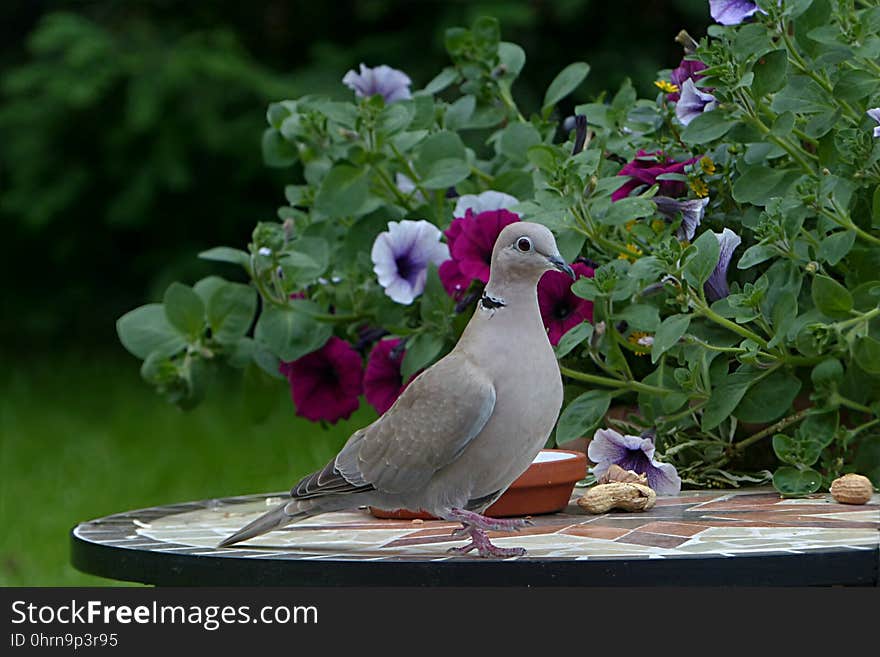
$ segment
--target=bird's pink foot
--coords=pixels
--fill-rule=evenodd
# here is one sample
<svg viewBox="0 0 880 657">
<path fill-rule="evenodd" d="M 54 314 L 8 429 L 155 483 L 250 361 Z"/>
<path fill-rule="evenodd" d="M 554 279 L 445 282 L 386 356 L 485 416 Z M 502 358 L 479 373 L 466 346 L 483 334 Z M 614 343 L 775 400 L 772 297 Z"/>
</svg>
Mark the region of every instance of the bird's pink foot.
<svg viewBox="0 0 880 657">
<path fill-rule="evenodd" d="M 522 526 L 532 525 L 532 522 L 526 519 L 501 519 L 489 518 L 477 513 L 461 509 L 452 509 L 445 519 L 461 521 L 464 526 L 453 531 L 452 536 L 458 538 L 470 537 L 471 541 L 466 546 L 450 548 L 449 552 L 455 554 L 466 554 L 473 550 L 477 550 L 479 557 L 502 557 L 523 556 L 527 551 L 523 548 L 502 548 L 491 543 L 486 533 L 487 530 L 504 531 L 518 531 Z"/>
</svg>

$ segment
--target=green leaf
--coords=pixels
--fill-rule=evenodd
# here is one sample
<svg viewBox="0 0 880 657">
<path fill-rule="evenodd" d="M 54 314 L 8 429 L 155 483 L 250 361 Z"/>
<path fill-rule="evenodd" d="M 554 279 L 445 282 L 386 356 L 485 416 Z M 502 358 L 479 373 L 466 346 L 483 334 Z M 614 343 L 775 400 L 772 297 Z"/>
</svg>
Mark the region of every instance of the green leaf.
<svg viewBox="0 0 880 657">
<path fill-rule="evenodd" d="M 577 346 L 587 340 L 589 340 L 593 333 L 593 326 L 587 322 L 582 322 L 565 333 L 554 348 L 557 359 L 561 359 L 571 352 Z"/>
<path fill-rule="evenodd" d="M 615 320 L 623 320 L 627 322 L 630 327 L 640 330 L 651 332 L 656 331 L 660 323 L 659 312 L 655 306 L 644 304 L 632 304 L 614 314 Z"/>
<path fill-rule="evenodd" d="M 779 369 L 752 385 L 734 411 L 733 415 L 742 422 L 755 423 L 762 423 L 774 421 L 791 409 L 794 400 L 801 388 L 802 384 L 801 380 L 792 374 Z"/>
<path fill-rule="evenodd" d="M 518 76 L 522 69 L 526 61 L 526 55 L 524 50 L 516 44 L 503 41 L 499 43 L 498 52 L 500 63 L 506 70 L 502 77 L 505 79 L 512 79 Z"/>
<path fill-rule="evenodd" d="M 828 99 L 820 86 L 809 77 L 800 75 L 790 76 L 786 86 L 775 95 L 771 103 L 771 108 L 778 114 L 788 111 L 803 114 L 818 113 L 826 111 L 829 105 Z"/>
<path fill-rule="evenodd" d="M 551 83 L 546 91 L 542 107 L 542 111 L 547 111 L 555 105 L 561 100 L 570 94 L 580 85 L 590 72 L 590 66 L 583 62 L 576 62 L 569 65 L 558 74 Z"/>
<path fill-rule="evenodd" d="M 120 341 L 127 350 L 135 356 L 141 359 L 145 359 L 152 354 L 157 358 L 169 357 L 181 351 L 187 344 L 184 336 L 169 323 L 162 304 L 149 304 L 128 312 L 117 320 L 116 328 Z"/>
<path fill-rule="evenodd" d="M 423 332 L 417 334 L 406 342 L 405 354 L 401 366 L 401 376 L 403 381 L 407 381 L 420 370 L 432 364 L 440 353 L 444 345 L 444 340 L 439 336 L 432 333 Z"/>
<path fill-rule="evenodd" d="M 788 171 L 781 169 L 774 169 L 764 166 L 752 166 L 745 171 L 736 181 L 733 186 L 732 193 L 735 200 L 740 203 L 751 203 L 757 205 L 765 205 L 771 197 L 779 195 L 778 190 L 785 184 Z"/>
<path fill-rule="evenodd" d="M 315 321 L 303 312 L 297 312 L 291 307 L 285 306 L 267 305 L 263 310 L 255 328 L 254 336 L 257 342 L 264 346 L 279 359 L 287 362 L 295 360 L 322 347 L 330 337 L 332 332 L 331 325 Z"/>
<path fill-rule="evenodd" d="M 450 158 L 444 158 L 436 161 L 432 164 L 424 178 L 421 181 L 421 185 L 427 189 L 444 189 L 453 186 L 465 179 L 470 175 L 470 168 L 466 161 Z"/>
<path fill-rule="evenodd" d="M 435 162 L 446 159 L 451 159 L 465 161 L 466 157 L 465 147 L 460 137 L 456 133 L 445 130 L 431 135 L 422 141 L 416 149 L 414 164 L 417 172 L 422 176 L 427 176 Z"/>
<path fill-rule="evenodd" d="M 250 265 L 250 254 L 244 251 L 227 247 L 216 247 L 199 253 L 198 257 L 205 260 L 229 263 L 239 265 L 249 270 Z"/>
<path fill-rule="evenodd" d="M 731 415 L 750 387 L 760 376 L 760 372 L 748 370 L 739 370 L 726 376 L 721 384 L 713 388 L 709 401 L 703 411 L 701 422 L 702 431 L 711 431 Z"/>
<path fill-rule="evenodd" d="M 446 129 L 453 130 L 458 130 L 467 127 L 469 121 L 474 112 L 476 105 L 476 98 L 472 95 L 467 95 L 460 98 L 450 105 L 446 110 L 444 122 Z"/>
<path fill-rule="evenodd" d="M 200 336 L 205 326 L 205 306 L 201 298 L 191 287 L 175 282 L 166 289 L 163 300 L 166 316 L 170 324 L 184 334 L 194 340 Z"/>
<path fill-rule="evenodd" d="M 456 81 L 459 76 L 457 69 L 453 67 L 446 67 L 433 79 L 432 79 L 424 89 L 425 92 L 431 94 L 435 94 L 444 90 Z"/>
<path fill-rule="evenodd" d="M 653 215 L 655 211 L 655 204 L 648 199 L 633 197 L 627 197 L 612 203 L 606 213 L 600 220 L 603 224 L 612 226 L 623 225 L 632 220 Z"/>
<path fill-rule="evenodd" d="M 423 325 L 432 324 L 441 330 L 448 322 L 454 306 L 454 301 L 446 292 L 438 273 L 437 264 L 429 263 L 425 286 L 420 303 L 420 314 Z"/>
<path fill-rule="evenodd" d="M 559 418 L 556 434 L 556 443 L 561 444 L 580 437 L 591 437 L 594 431 L 598 428 L 609 408 L 612 397 L 610 392 L 602 390 L 592 390 L 581 395 L 568 404 Z"/>
<path fill-rule="evenodd" d="M 844 370 L 842 365 L 838 359 L 829 357 L 814 366 L 811 372 L 811 380 L 817 388 L 826 387 L 835 387 L 841 383 L 844 375 Z"/>
<path fill-rule="evenodd" d="M 720 255 L 720 248 L 718 240 L 712 231 L 704 231 L 693 244 L 697 251 L 695 255 L 689 259 L 684 268 L 684 277 L 690 285 L 696 288 L 701 288 L 711 275 L 718 263 Z"/>
<path fill-rule="evenodd" d="M 854 244 L 856 235 L 855 231 L 843 230 L 832 234 L 826 237 L 821 241 L 818 253 L 818 258 L 833 266 L 838 264 L 849 252 Z"/>
<path fill-rule="evenodd" d="M 811 468 L 800 470 L 791 466 L 782 466 L 773 474 L 773 485 L 783 496 L 797 496 L 810 494 L 816 492 L 822 484 L 822 475 Z"/>
<path fill-rule="evenodd" d="M 811 293 L 814 304 L 821 312 L 829 317 L 840 319 L 847 318 L 853 307 L 853 298 L 850 292 L 841 284 L 829 277 L 822 275 L 816 275 L 813 280 Z"/>
<path fill-rule="evenodd" d="M 511 124 L 501 132 L 500 138 L 498 144 L 498 148 L 501 155 L 515 162 L 524 163 L 528 160 L 528 152 L 529 148 L 541 143 L 541 138 L 540 134 L 535 127 L 530 124 L 516 122 Z"/>
<path fill-rule="evenodd" d="M 777 91 L 783 87 L 786 81 L 787 63 L 787 50 L 780 49 L 761 55 L 752 68 L 754 78 L 751 87 L 752 93 L 757 97 Z"/>
<path fill-rule="evenodd" d="M 257 306 L 257 298 L 256 291 L 250 286 L 237 283 L 226 283 L 214 291 L 207 304 L 207 316 L 213 339 L 222 344 L 233 344 L 245 336 L 252 322 Z"/>
<path fill-rule="evenodd" d="M 320 213 L 333 218 L 339 218 L 356 215 L 366 202 L 369 194 L 369 185 L 366 170 L 346 164 L 336 164 L 326 175 L 321 183 L 316 196 L 314 206 Z"/>
<path fill-rule="evenodd" d="M 880 375 L 880 341 L 870 336 L 866 335 L 858 338 L 855 343 L 853 350 L 853 357 L 864 371 L 870 374 Z"/>
<path fill-rule="evenodd" d="M 297 151 L 295 146 L 284 139 L 278 131 L 272 128 L 267 128 L 263 133 L 261 143 L 263 160 L 267 167 L 280 168 L 289 167 L 297 161 Z"/>
<path fill-rule="evenodd" d="M 697 145 L 706 143 L 724 136 L 737 122 L 737 121 L 726 116 L 723 112 L 716 110 L 702 113 L 691 121 L 684 129 L 681 134 L 682 141 L 689 145 Z"/>
<path fill-rule="evenodd" d="M 664 320 L 659 327 L 655 335 L 651 353 L 652 363 L 656 363 L 662 355 L 677 343 L 687 330 L 692 316 L 683 314 L 679 314 L 668 317 Z"/>
<path fill-rule="evenodd" d="M 772 439 L 772 447 L 777 457 L 784 463 L 792 465 L 797 465 L 801 463 L 799 444 L 797 440 L 784 434 L 777 434 Z"/>
<path fill-rule="evenodd" d="M 293 281 L 298 287 L 312 282 L 324 273 L 330 264 L 330 252 L 328 242 L 322 238 L 312 237 L 301 237 L 289 245 L 282 253 L 280 259 L 280 265 L 286 279 Z"/>
<path fill-rule="evenodd" d="M 880 227 L 880 184 L 875 189 L 873 194 L 872 201 L 872 227 Z"/>
<path fill-rule="evenodd" d="M 209 276 L 197 282 L 193 287 L 194 290 L 199 296 L 207 307 L 209 301 L 212 295 L 221 287 L 227 284 L 227 281 L 217 276 Z"/>
<path fill-rule="evenodd" d="M 761 244 L 757 244 L 750 247 L 744 252 L 737 265 L 737 269 L 747 269 L 776 256 L 777 252 L 773 247 Z"/>
<path fill-rule="evenodd" d="M 411 102 L 396 102 L 388 105 L 382 110 L 378 117 L 377 126 L 380 132 L 386 135 L 392 135 L 405 129 L 413 120 L 415 113 L 415 105 Z"/>
</svg>

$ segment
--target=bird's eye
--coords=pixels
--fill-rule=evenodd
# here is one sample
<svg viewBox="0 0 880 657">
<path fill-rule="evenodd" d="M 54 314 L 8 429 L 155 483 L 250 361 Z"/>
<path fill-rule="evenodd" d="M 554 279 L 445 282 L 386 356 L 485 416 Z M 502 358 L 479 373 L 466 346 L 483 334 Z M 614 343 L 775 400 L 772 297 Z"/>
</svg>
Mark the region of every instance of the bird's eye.
<svg viewBox="0 0 880 657">
<path fill-rule="evenodd" d="M 529 252 L 532 248 L 532 244 L 530 240 L 526 237 L 522 237 L 517 240 L 516 245 L 518 249 L 523 252 Z"/>
</svg>

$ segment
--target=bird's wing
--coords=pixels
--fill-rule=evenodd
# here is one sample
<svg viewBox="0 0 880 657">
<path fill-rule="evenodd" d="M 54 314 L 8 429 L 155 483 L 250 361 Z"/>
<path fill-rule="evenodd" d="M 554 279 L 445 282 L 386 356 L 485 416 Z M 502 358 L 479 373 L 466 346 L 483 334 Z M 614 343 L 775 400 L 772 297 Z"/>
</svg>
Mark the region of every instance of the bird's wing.
<svg viewBox="0 0 880 657">
<path fill-rule="evenodd" d="M 415 490 L 427 483 L 436 471 L 453 461 L 480 432 L 492 414 L 495 404 L 495 389 L 490 379 L 462 353 L 453 352 L 417 377 L 404 391 L 392 407 L 374 423 L 356 432 L 337 456 L 324 469 L 306 477 L 291 490 L 293 497 L 302 498 L 376 490 L 387 493 L 398 493 Z"/>
</svg>

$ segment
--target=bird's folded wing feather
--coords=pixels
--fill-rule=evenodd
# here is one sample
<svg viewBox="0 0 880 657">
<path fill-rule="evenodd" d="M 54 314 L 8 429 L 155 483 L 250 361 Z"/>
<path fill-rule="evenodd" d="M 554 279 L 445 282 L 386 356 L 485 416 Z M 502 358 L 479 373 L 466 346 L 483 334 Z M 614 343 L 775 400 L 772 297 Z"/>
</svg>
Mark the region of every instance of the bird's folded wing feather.
<svg viewBox="0 0 880 657">
<path fill-rule="evenodd" d="M 417 377 L 404 391 L 392 407 L 374 423 L 355 433 L 336 457 L 323 469 L 303 479 L 291 492 L 294 497 L 303 498 L 332 494 L 344 494 L 374 489 L 386 493 L 400 493 L 417 489 L 427 484 L 435 472 L 455 460 L 466 446 L 478 435 L 492 414 L 495 404 L 495 389 L 490 379 L 463 354 L 454 352 Z"/>
</svg>

